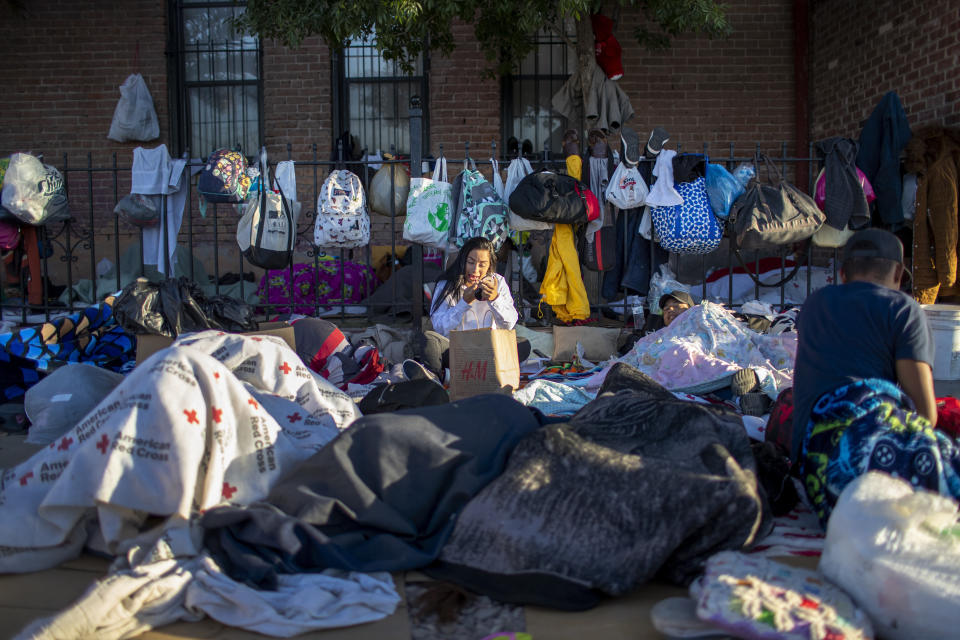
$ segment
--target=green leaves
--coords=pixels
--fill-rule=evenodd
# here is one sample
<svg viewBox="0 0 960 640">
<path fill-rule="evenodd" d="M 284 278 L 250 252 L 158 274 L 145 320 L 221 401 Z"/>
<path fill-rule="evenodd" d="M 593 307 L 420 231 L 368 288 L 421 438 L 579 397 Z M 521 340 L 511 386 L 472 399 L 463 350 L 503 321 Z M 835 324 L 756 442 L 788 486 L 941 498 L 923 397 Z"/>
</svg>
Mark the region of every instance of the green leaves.
<svg viewBox="0 0 960 640">
<path fill-rule="evenodd" d="M 456 19 L 473 25 L 475 34 L 490 65 L 490 74 L 509 74 L 535 46 L 530 36 L 543 28 L 555 28 L 566 19 L 585 20 L 602 5 L 597 0 L 326 0 L 248 0 L 245 14 L 234 23 L 238 29 L 278 41 L 294 49 L 307 38 L 316 35 L 333 49 L 343 49 L 352 39 L 376 34 L 376 44 L 385 60 L 395 60 L 406 72 L 411 72 L 418 56 L 429 49 L 450 55 L 458 44 L 451 27 Z M 666 48 L 674 36 L 687 32 L 704 33 L 711 37 L 723 37 L 731 31 L 722 5 L 712 0 L 618 0 L 623 7 L 636 7 L 643 12 L 644 22 L 633 34 L 642 45 L 653 48 Z"/>
</svg>

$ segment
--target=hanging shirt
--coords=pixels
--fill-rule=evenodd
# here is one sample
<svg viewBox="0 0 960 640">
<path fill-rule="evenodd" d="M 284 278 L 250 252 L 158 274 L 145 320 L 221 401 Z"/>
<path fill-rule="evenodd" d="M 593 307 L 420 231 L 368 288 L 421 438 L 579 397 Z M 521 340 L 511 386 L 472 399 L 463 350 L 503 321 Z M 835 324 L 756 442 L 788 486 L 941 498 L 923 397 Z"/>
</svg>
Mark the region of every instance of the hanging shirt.
<svg viewBox="0 0 960 640">
<path fill-rule="evenodd" d="M 514 306 L 508 284 L 501 275 L 493 272 L 492 276 L 497 280 L 498 297 L 493 302 L 485 300 L 475 300 L 471 303 L 467 303 L 462 296 L 455 302 L 453 296 L 448 295 L 431 314 L 431 321 L 435 332 L 448 337 L 451 330 L 467 330 L 484 328 L 513 329 L 518 320 L 518 312 Z M 437 282 L 433 297 L 440 296 L 447 281 L 443 280 Z"/>
</svg>

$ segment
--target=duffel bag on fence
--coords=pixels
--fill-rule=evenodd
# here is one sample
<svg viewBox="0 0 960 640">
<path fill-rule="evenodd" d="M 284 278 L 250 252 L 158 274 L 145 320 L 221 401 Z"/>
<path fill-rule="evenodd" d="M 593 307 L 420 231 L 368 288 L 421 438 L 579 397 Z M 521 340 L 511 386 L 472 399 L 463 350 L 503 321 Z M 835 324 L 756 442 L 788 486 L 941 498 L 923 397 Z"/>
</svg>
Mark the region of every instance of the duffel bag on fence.
<svg viewBox="0 0 960 640">
<path fill-rule="evenodd" d="M 758 154 L 756 162 L 759 171 L 761 157 L 767 165 L 767 178 L 764 184 L 758 176 L 748 184 L 744 194 L 739 197 L 732 206 L 729 220 L 731 227 L 731 239 L 736 248 L 747 250 L 770 249 L 808 239 L 816 233 L 825 221 L 825 215 L 817 206 L 812 198 L 785 180 L 775 165 L 764 154 Z"/>
<path fill-rule="evenodd" d="M 54 166 L 44 164 L 37 158 L 29 154 L 15 153 L 10 156 L 9 165 L 4 177 L 2 196 L 2 206 L 22 222 L 31 225 L 38 225 L 70 219 L 70 213 L 62 175 Z"/>
<path fill-rule="evenodd" d="M 676 185 L 676 190 L 683 199 L 683 204 L 661 207 L 652 207 L 651 212 L 652 224 L 661 246 L 672 253 L 683 254 L 707 254 L 717 249 L 722 238 L 723 230 L 712 210 L 708 201 L 704 177 L 699 175 L 696 179 Z"/>
<path fill-rule="evenodd" d="M 206 163 L 199 175 L 197 185 L 197 192 L 209 203 L 239 203 L 245 200 L 251 185 L 251 178 L 247 173 L 247 160 L 240 152 L 227 149 L 220 149 L 210 154 Z"/>
<path fill-rule="evenodd" d="M 507 207 L 490 182 L 477 169 L 471 158 L 472 168 L 464 170 L 456 179 L 453 190 L 455 199 L 454 218 L 451 224 L 451 241 L 458 247 L 462 247 L 467 240 L 473 237 L 484 237 L 492 242 L 497 252 L 509 234 Z"/>
<path fill-rule="evenodd" d="M 358 176 L 347 170 L 335 170 L 325 179 L 318 196 L 314 241 L 318 247 L 353 248 L 365 246 L 370 242 L 370 223 L 365 192 Z"/>
<path fill-rule="evenodd" d="M 588 189 L 573 177 L 548 171 L 539 171 L 523 177 L 510 196 L 510 210 L 522 218 L 556 224 L 579 224 L 587 222 L 587 208 L 584 192 Z"/>
<path fill-rule="evenodd" d="M 453 186 L 448 180 L 446 158 L 441 156 L 436 162 L 432 178 L 415 178 L 411 180 L 409 194 L 406 205 L 406 217 L 404 223 L 403 238 L 411 242 L 420 243 L 427 246 L 443 249 L 447 248 L 447 240 L 454 203 L 452 191 Z"/>
</svg>

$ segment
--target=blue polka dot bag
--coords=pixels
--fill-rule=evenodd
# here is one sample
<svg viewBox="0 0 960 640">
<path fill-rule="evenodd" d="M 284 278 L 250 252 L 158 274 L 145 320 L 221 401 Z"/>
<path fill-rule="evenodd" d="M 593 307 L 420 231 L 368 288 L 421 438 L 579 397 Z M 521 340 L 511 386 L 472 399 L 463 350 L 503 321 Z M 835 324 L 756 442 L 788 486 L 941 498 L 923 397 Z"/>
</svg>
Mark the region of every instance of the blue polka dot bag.
<svg viewBox="0 0 960 640">
<path fill-rule="evenodd" d="M 651 218 L 654 230 L 661 246 L 672 253 L 683 254 L 707 254 L 717 249 L 721 241 L 723 230 L 710 205 L 707 195 L 705 179 L 701 176 L 694 180 L 676 185 L 676 190 L 683 199 L 683 204 L 664 207 L 655 207 L 651 209 Z"/>
</svg>

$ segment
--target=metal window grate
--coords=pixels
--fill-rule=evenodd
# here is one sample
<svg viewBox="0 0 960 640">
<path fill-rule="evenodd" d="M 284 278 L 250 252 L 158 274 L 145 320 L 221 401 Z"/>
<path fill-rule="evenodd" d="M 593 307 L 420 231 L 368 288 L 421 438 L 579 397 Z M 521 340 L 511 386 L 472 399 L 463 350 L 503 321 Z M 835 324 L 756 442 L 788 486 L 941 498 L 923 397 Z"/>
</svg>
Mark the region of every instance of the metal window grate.
<svg viewBox="0 0 960 640">
<path fill-rule="evenodd" d="M 424 55 L 416 60 L 414 74 L 406 75 L 395 61 L 385 60 L 376 49 L 374 36 L 353 40 L 344 52 L 342 73 L 345 83 L 345 99 L 346 128 L 359 139 L 360 147 L 373 154 L 377 150 L 388 151 L 392 148 L 402 154 L 410 154 L 409 102 L 412 95 L 428 96 Z"/>
<path fill-rule="evenodd" d="M 550 149 L 559 149 L 563 132 L 568 126 L 567 119 L 552 110 L 551 101 L 554 94 L 559 91 L 576 68 L 576 54 L 554 32 L 542 30 L 533 37 L 537 48 L 530 52 L 512 75 L 503 79 L 504 123 L 504 148 L 508 155 L 513 155 L 516 148 L 526 149 L 524 154 L 539 153 L 547 142 Z"/>
<path fill-rule="evenodd" d="M 178 100 L 175 107 L 179 117 L 180 148 L 187 147 L 194 153 L 203 156 L 218 148 L 239 146 L 248 154 L 252 153 L 262 144 L 262 117 L 261 54 L 259 38 L 236 32 L 229 21 L 244 11 L 243 2 L 205 2 L 194 0 L 175 1 L 178 30 L 174 37 L 179 44 L 177 51 Z"/>
</svg>

